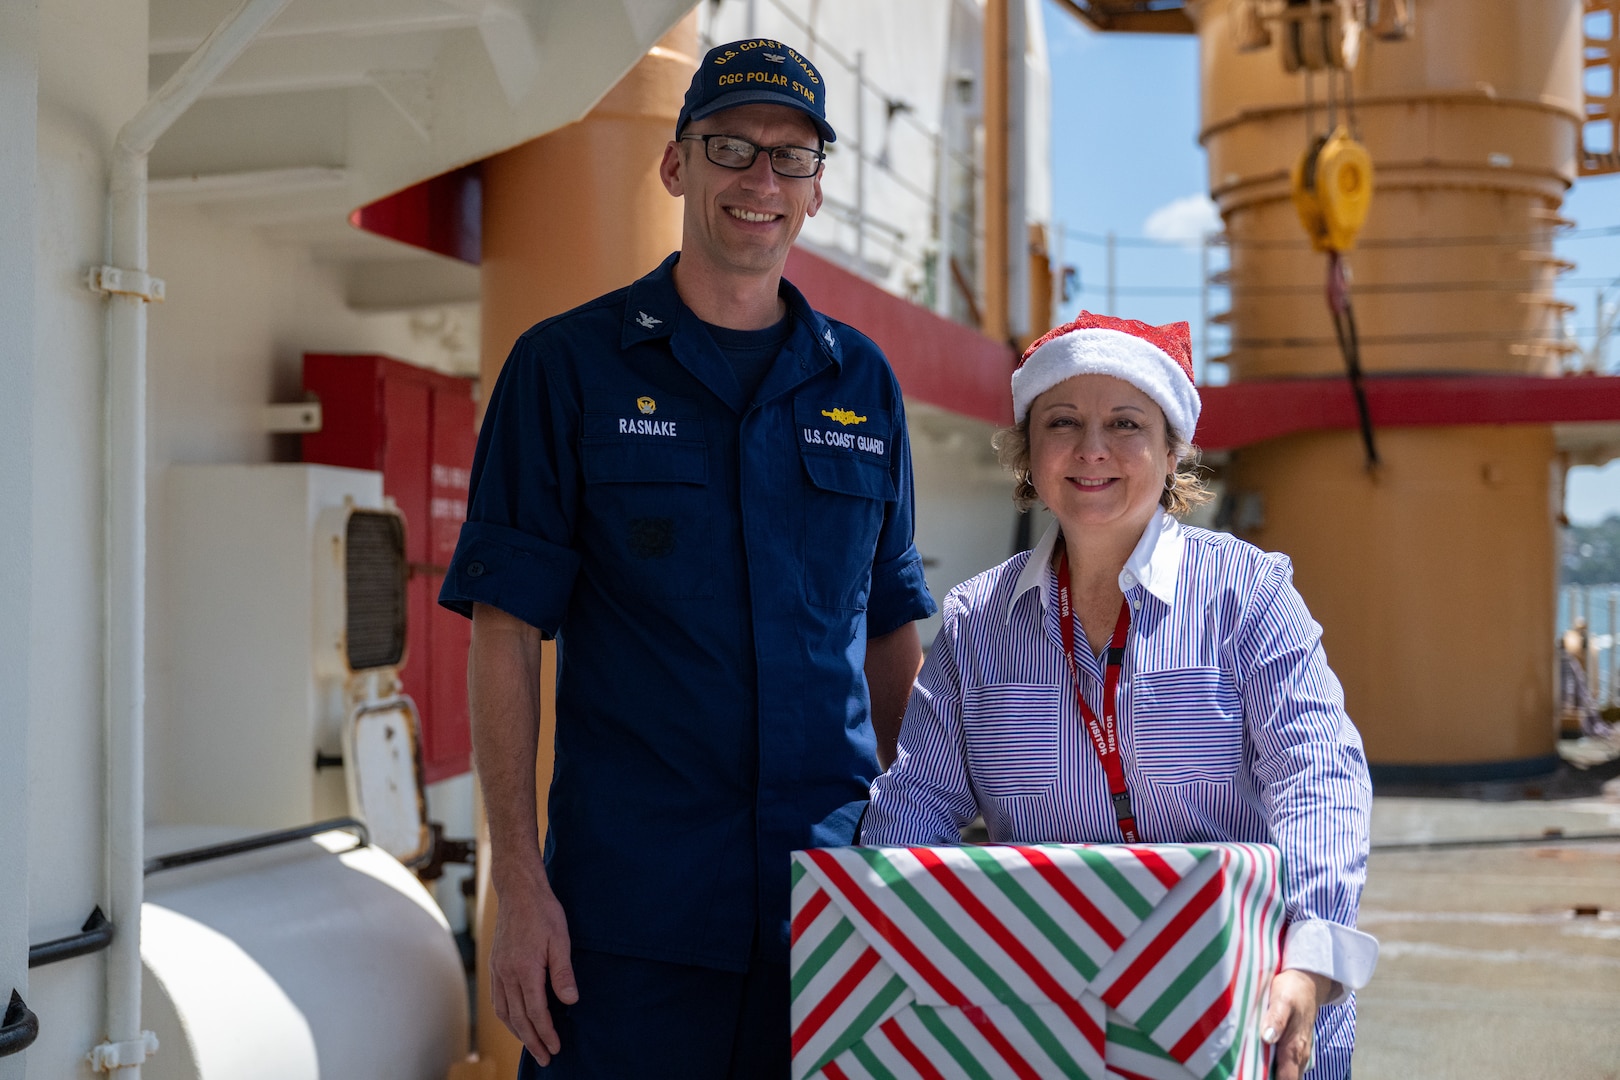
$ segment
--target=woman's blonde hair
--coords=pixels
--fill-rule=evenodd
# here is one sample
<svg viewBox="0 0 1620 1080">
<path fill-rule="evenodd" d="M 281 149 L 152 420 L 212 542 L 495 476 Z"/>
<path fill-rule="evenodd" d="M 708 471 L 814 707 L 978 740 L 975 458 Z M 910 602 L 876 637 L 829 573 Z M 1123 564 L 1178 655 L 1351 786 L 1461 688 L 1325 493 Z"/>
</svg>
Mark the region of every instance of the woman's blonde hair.
<svg viewBox="0 0 1620 1080">
<path fill-rule="evenodd" d="M 1159 500 L 1161 506 L 1170 514 L 1179 517 L 1210 501 L 1213 497 L 1201 473 L 1198 448 L 1166 428 L 1170 449 L 1176 457 L 1176 469 L 1168 479 Z M 1020 511 L 1026 511 L 1040 500 L 1032 482 L 1029 431 L 1029 420 L 1027 416 L 1015 426 L 1002 429 L 993 436 L 992 442 L 1001 464 L 1012 472 L 1015 482 L 1013 501 Z"/>
</svg>

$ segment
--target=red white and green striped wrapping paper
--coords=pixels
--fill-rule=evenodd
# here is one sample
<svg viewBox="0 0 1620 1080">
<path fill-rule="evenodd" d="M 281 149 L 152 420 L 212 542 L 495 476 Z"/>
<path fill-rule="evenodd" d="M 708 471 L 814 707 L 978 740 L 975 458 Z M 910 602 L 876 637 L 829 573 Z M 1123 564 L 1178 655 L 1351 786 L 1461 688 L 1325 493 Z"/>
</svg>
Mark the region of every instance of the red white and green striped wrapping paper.
<svg viewBox="0 0 1620 1080">
<path fill-rule="evenodd" d="M 1264 1080 L 1271 1062 L 1258 1033 L 1266 989 L 1279 966 L 1283 915 L 1279 852 L 1266 844 L 1201 845 L 1016 845 L 821 849 L 794 853 L 792 873 L 792 1077 L 849 1080 L 980 1080 L 1064 1078 L 1139 1080 Z"/>
</svg>

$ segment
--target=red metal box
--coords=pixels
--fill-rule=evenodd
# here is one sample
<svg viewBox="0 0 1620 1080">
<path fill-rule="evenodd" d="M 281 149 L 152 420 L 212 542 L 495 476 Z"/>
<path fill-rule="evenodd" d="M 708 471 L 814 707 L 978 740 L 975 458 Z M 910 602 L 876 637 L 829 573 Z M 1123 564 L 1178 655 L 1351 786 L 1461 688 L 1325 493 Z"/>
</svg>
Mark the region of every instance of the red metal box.
<svg viewBox="0 0 1620 1080">
<path fill-rule="evenodd" d="M 378 355 L 308 353 L 303 360 L 303 388 L 322 403 L 322 430 L 301 436 L 304 461 L 382 472 L 385 495 L 392 497 L 406 520 L 406 554 L 409 565 L 406 661 L 401 671 L 405 690 L 415 699 L 422 718 L 425 780 L 430 783 L 465 773 L 470 767 L 470 733 L 465 689 L 470 623 L 438 606 L 435 600 L 465 517 L 467 487 L 476 438 L 473 379 L 451 376 Z"/>
</svg>

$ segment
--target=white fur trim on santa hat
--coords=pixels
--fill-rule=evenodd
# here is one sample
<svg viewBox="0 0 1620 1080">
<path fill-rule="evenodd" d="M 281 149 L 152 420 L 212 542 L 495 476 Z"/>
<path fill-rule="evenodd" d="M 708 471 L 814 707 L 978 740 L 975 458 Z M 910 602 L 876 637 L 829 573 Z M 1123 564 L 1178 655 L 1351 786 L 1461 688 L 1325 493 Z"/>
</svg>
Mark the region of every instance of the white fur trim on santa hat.
<svg viewBox="0 0 1620 1080">
<path fill-rule="evenodd" d="M 1102 374 L 1116 377 L 1136 387 L 1154 401 L 1164 413 L 1171 430 L 1183 440 L 1191 442 L 1202 405 L 1195 385 L 1185 372 L 1168 354 L 1140 337 L 1112 329 L 1086 328 L 1064 334 L 1039 347 L 1013 374 L 1011 382 L 1016 423 L 1024 420 L 1035 397 L 1069 378 L 1084 374 Z"/>
</svg>

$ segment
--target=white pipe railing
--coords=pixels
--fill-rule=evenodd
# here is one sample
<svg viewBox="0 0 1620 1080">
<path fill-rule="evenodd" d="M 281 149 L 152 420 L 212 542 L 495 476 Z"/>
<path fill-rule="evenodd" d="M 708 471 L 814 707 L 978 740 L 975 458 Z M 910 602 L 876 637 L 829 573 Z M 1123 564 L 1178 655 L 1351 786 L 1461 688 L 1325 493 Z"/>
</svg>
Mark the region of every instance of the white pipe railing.
<svg viewBox="0 0 1620 1080">
<path fill-rule="evenodd" d="M 147 303 L 162 298 L 162 284 L 148 276 L 147 184 L 149 155 L 156 141 L 284 8 L 290 0 L 244 0 L 121 129 L 115 142 L 109 189 L 108 253 L 111 265 L 92 271 L 92 285 L 110 296 L 107 318 L 106 510 L 106 826 L 108 914 L 118 927 L 107 959 L 107 1040 L 88 1055 L 94 1068 L 135 1080 L 157 1041 L 141 1024 L 140 916 L 143 893 L 146 520 Z"/>
<path fill-rule="evenodd" d="M 915 281 L 925 293 L 931 281 L 937 311 L 949 315 L 949 298 L 955 290 L 948 261 L 955 248 L 949 232 L 962 223 L 975 240 L 970 248 L 982 242 L 982 227 L 973 212 L 953 206 L 950 194 L 974 190 L 982 170 L 969 149 L 952 146 L 943 126 L 936 128 L 920 118 L 914 109 L 898 108 L 902 99 L 888 93 L 866 74 L 862 50 L 847 55 L 818 33 L 813 23 L 785 0 L 769 0 L 776 12 L 797 30 L 801 45 L 822 65 L 838 64 L 853 81 L 855 99 L 853 128 L 835 146 L 839 153 L 853 156 L 855 190 L 853 203 L 828 207 L 854 231 L 852 258 L 863 274 L 876 274 L 882 269 L 866 265 L 872 243 L 892 260 L 887 270 L 891 287 L 898 277 Z M 872 215 L 870 208 L 875 182 L 880 180 L 884 191 L 899 191 L 929 208 L 929 220 L 936 235 L 875 235 L 885 231 L 885 223 Z M 929 157 L 940 171 L 931 189 L 908 178 L 874 143 L 886 148 L 896 120 L 908 125 L 932 144 Z M 870 137 L 865 119 L 870 96 L 887 106 L 883 140 Z M 747 0 L 745 27 L 750 37 L 759 33 L 758 0 Z M 956 251 L 964 268 L 977 277 L 977 261 L 970 251 Z M 1025 233 L 1021 225 L 1016 236 L 1017 251 L 1024 251 Z M 699 37 L 704 49 L 718 44 L 705 33 Z M 962 177 L 946 176 L 947 163 L 962 172 Z M 1027 261 L 1021 254 L 1015 265 L 1022 269 Z"/>
</svg>

